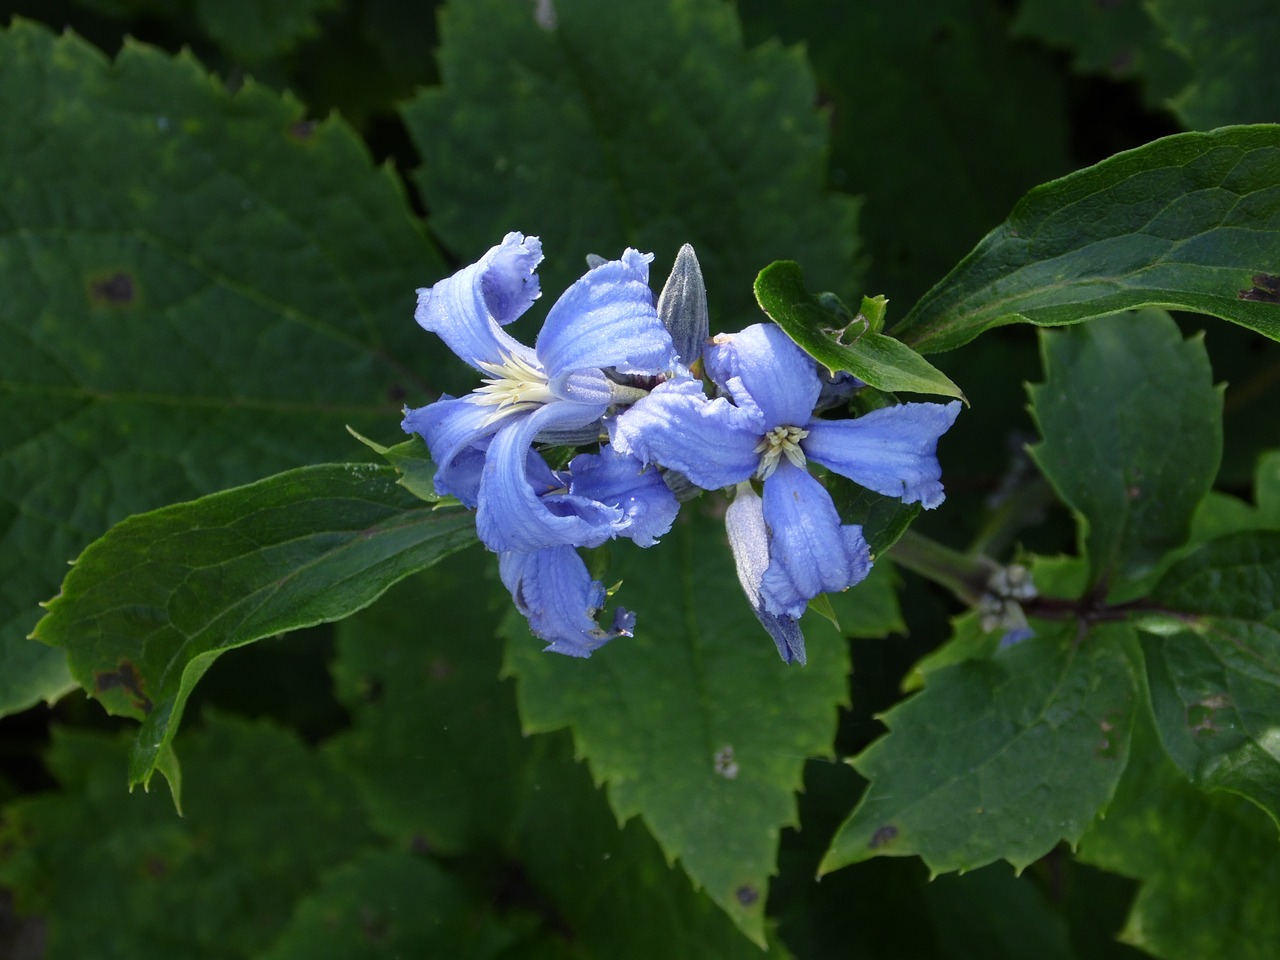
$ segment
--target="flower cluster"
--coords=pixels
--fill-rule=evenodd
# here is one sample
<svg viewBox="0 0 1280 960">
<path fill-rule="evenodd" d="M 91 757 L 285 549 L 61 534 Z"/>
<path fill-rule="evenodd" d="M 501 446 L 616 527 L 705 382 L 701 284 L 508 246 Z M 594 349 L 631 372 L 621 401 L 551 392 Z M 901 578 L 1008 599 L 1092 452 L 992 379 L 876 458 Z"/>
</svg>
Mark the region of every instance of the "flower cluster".
<svg viewBox="0 0 1280 960">
<path fill-rule="evenodd" d="M 805 662 L 798 621 L 809 601 L 821 593 L 846 589 L 866 577 L 872 558 L 859 526 L 843 524 L 825 487 L 807 471 L 810 461 L 879 493 L 932 508 L 944 499 L 935 444 L 959 413 L 959 404 L 902 403 L 852 419 L 821 419 L 834 388 L 812 359 L 772 323 L 759 324 L 708 341 L 705 290 L 692 248 L 685 246 L 656 306 L 648 285 L 649 256 L 628 248 L 618 260 L 591 259 L 589 271 L 556 300 L 532 350 L 503 331 L 541 295 L 535 270 L 542 257 L 538 239 L 511 232 L 476 263 L 419 294 L 416 319 L 485 377 L 475 392 L 406 411 L 403 428 L 424 437 L 437 468 L 435 489 L 475 509 L 478 536 L 500 559 L 500 576 L 533 631 L 554 652 L 586 657 L 611 638 L 632 633 L 635 617 L 620 607 L 607 627 L 598 622 L 607 594 L 576 551 L 621 536 L 647 548 L 671 528 L 680 507 L 673 489 L 735 490 L 725 519 L 740 581 L 759 620 L 773 637 L 784 660 Z M 541 451 L 566 444 L 592 446 L 555 470 Z M 694 371 L 705 370 L 713 395 Z"/>
</svg>

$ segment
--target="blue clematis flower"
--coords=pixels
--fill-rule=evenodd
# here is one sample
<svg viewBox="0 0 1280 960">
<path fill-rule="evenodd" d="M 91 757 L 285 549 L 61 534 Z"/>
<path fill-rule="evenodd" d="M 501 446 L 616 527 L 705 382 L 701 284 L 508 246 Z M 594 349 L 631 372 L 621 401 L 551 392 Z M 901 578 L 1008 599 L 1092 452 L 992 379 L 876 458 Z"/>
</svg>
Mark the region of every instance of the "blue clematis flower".
<svg viewBox="0 0 1280 960">
<path fill-rule="evenodd" d="M 657 471 L 605 445 L 598 454 L 579 454 L 565 471 L 552 471 L 541 457 L 531 451 L 528 472 L 533 489 L 552 512 L 562 515 L 575 513 L 595 523 L 618 530 L 644 548 L 652 545 L 671 528 L 680 506 Z M 618 607 L 611 628 L 602 628 L 596 621 L 606 599 L 605 586 L 591 578 L 581 557 L 572 546 L 564 545 L 527 552 L 507 551 L 500 553 L 500 575 L 519 611 L 527 617 L 532 634 L 548 642 L 547 650 L 585 658 L 613 637 L 631 634 L 636 616 Z"/>
<path fill-rule="evenodd" d="M 554 303 L 532 350 L 501 329 L 518 317 L 541 295 L 535 270 L 542 258 L 540 240 L 512 232 L 474 264 L 418 294 L 417 323 L 441 337 L 460 358 L 486 376 L 481 387 L 463 397 L 445 397 L 425 407 L 405 411 L 403 429 L 423 436 L 437 465 L 435 488 L 477 509 L 477 533 L 493 551 L 527 553 L 558 546 L 594 546 L 632 530 L 634 521 L 624 509 L 590 504 L 570 494 L 549 498 L 530 479 L 541 458 L 531 451 L 535 440 L 590 439 L 602 433 L 601 419 L 619 399 L 632 400 L 637 391 L 620 383 L 616 375 L 659 375 L 675 368 L 677 359 L 671 338 L 657 315 L 647 282 L 650 257 L 629 248 L 619 260 L 601 262 L 575 283 Z"/>
<path fill-rule="evenodd" d="M 828 492 L 807 470 L 808 459 L 879 493 L 932 508 L 944 500 L 935 444 L 959 414 L 960 404 L 909 403 L 881 409 L 852 420 L 821 420 L 813 416 L 824 386 L 815 362 L 773 324 L 756 324 L 734 335 L 720 335 L 703 351 L 707 372 L 725 395 L 708 400 L 699 382 L 685 378 L 662 383 L 610 423 L 613 444 L 619 451 L 678 472 L 707 490 L 760 481 L 764 492 L 757 511 L 750 486 L 739 488 L 743 503 L 730 518 L 729 526 L 741 580 L 758 615 L 777 643 L 784 660 L 804 662 L 803 640 L 794 626 L 810 600 L 821 593 L 846 589 L 866 576 L 872 559 L 859 526 L 842 524 Z"/>
</svg>

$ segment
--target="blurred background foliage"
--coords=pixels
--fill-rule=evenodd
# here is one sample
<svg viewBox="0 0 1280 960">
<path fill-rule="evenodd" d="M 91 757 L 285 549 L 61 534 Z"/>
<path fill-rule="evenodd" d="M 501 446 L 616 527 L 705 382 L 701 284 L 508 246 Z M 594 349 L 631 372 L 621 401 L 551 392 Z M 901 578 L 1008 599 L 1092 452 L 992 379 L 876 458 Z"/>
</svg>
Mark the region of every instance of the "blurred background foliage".
<svg viewBox="0 0 1280 960">
<path fill-rule="evenodd" d="M 409 323 L 413 285 L 428 285 L 514 228 L 542 235 L 550 253 L 542 286 L 556 291 L 579 271 L 580 255 L 632 245 L 658 252 L 653 276 L 663 278 L 680 243 L 693 242 L 706 272 L 714 325 L 736 328 L 753 320 L 752 277 L 774 257 L 800 260 L 812 288 L 889 296 L 890 326 L 1035 185 L 1175 131 L 1280 119 L 1280 74 L 1270 65 L 1280 31 L 1273 5 L 1240 0 L 1229 17 L 1207 0 L 819 0 L 606 4 L 583 0 L 430 3 L 398 0 L 0 0 L 0 25 L 18 17 L 74 33 L 113 58 L 130 37 L 173 54 L 185 49 L 226 88 L 279 91 L 308 124 L 337 115 L 399 180 L 426 233 L 388 245 L 421 258 L 389 266 L 386 287 L 403 278 L 406 341 L 426 356 Z M 761 955 L 665 856 L 636 819 L 621 829 L 563 733 L 525 735 L 497 636 L 506 602 L 476 549 L 409 582 L 351 621 L 265 641 L 218 661 L 196 690 L 178 746 L 184 761 L 186 817 L 177 819 L 165 791 L 124 792 L 126 729 L 79 693 L 0 719 L 0 955 L 15 957 L 633 957 Z M 1016 877 L 1004 864 L 931 882 L 919 861 L 878 858 L 812 882 L 818 862 L 860 783 L 848 765 L 807 761 L 798 830 L 784 829 L 768 910 L 772 956 L 1123 958 L 1143 954 L 1116 941 L 1138 887 L 1102 849 L 1086 865 L 1061 848 Z M 1035 337 L 1023 328 L 991 332 L 978 347 L 934 358 L 973 403 L 942 447 L 949 503 L 918 528 L 959 548 L 985 535 L 993 498 L 1030 470 L 1021 445 L 1033 436 L 1023 383 L 1040 377 Z M 901 584 L 902 605 L 844 619 L 853 672 L 834 750 L 841 757 L 857 753 L 884 730 L 875 715 L 895 703 L 911 665 L 947 637 L 953 602 L 920 580 L 883 568 L 885 585 Z M 1228 382 L 1220 488 L 1247 497 L 1258 451 L 1279 446 L 1280 346 L 1225 323 L 1206 333 L 1216 381 Z M 1073 547 L 1070 518 L 1045 495 L 1045 522 L 1020 533 L 1022 547 L 1049 555 Z M 395 408 L 445 384 L 426 376 L 427 387 L 404 384 L 365 411 L 385 442 L 395 439 Z M 1172 937 L 1145 943 L 1160 956 L 1188 956 Z M 241 481 L 268 471 L 268 456 L 229 473 Z M 1274 867 L 1257 864 L 1257 883 L 1275 889 Z M 0 100 L 7 116 L 30 107 Z"/>
</svg>

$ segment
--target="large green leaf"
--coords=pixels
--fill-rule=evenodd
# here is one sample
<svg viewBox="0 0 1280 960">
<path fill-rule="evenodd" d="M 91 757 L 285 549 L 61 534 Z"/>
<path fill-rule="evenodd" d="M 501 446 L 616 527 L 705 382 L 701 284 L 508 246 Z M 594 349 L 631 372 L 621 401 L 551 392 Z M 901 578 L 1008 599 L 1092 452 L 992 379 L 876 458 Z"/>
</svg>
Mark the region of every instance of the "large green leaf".
<svg viewBox="0 0 1280 960">
<path fill-rule="evenodd" d="M 1190 129 L 1207 129 L 1228 124 L 1274 121 L 1280 116 L 1280 73 L 1275 69 L 1275 51 L 1280 41 L 1280 12 L 1270 0 L 1235 0 L 1228 9 L 1208 0 L 1150 0 L 1146 5 L 1157 22 L 1167 31 L 1167 44 L 1184 55 L 1192 66 L 1191 83 L 1170 101 L 1173 109 Z"/>
<path fill-rule="evenodd" d="M 204 30 L 233 58 L 250 62 L 264 60 L 287 52 L 303 40 L 315 36 L 319 31 L 318 14 L 338 6 L 340 0 L 194 0 L 195 9 Z"/>
<path fill-rule="evenodd" d="M 112 713 L 143 720 L 130 762 L 130 783 L 146 783 L 172 739 L 193 686 L 221 652 L 267 636 L 343 617 L 375 600 L 389 585 L 474 541 L 473 517 L 461 509 L 434 509 L 398 485 L 394 468 L 351 463 L 302 468 L 237 488 L 129 518 L 93 544 L 79 557 L 35 631 L 36 638 L 67 651 L 74 678 Z"/>
<path fill-rule="evenodd" d="M 839 318 L 823 308 L 805 286 L 800 266 L 793 261 L 777 261 L 761 271 L 754 284 L 756 297 L 762 309 L 806 352 L 832 373 L 847 370 L 868 385 L 883 391 L 921 393 L 963 398 L 960 388 L 915 352 L 899 341 L 853 322 L 844 331 L 833 331 L 832 326 L 848 324 L 849 318 Z"/>
<path fill-rule="evenodd" d="M 1171 136 L 1114 156 L 1095 165 L 1031 190 L 1000 225 L 914 306 L 893 334 L 924 354 L 956 348 L 993 327 L 1020 322 L 1049 326 L 1070 324 L 1124 310 L 1152 305 L 1194 311 L 1226 319 L 1280 340 L 1280 232 L 1280 125 L 1258 125 Z"/>
<path fill-rule="evenodd" d="M 0 880 L 17 894 L 19 905 L 46 918 L 48 937 L 45 960 L 128 957 L 138 960 L 231 960 L 256 955 L 288 921 L 296 900 L 309 891 L 324 871 L 346 860 L 372 839 L 353 789 L 336 769 L 292 734 L 264 723 L 208 717 L 203 729 L 183 739 L 182 747 L 191 793 L 183 818 L 162 793 L 126 792 L 118 774 L 128 749 L 127 738 L 55 728 L 47 762 L 64 789 L 26 797 L 7 806 L 0 834 Z"/>
<path fill-rule="evenodd" d="M 472 549 L 393 588 L 382 600 L 339 625 L 335 674 L 341 696 L 351 709 L 354 726 L 329 745 L 342 766 L 352 772 L 379 830 L 400 845 L 424 846 L 450 856 L 495 851 L 503 860 L 492 869 L 519 875 L 527 890 L 521 900 L 555 917 L 552 932 L 566 936 L 586 956 L 644 960 L 663 955 L 719 958 L 764 956 L 705 895 L 697 893 L 680 872 L 665 862 L 661 850 L 637 819 L 620 828 L 601 790 L 595 789 L 586 767 L 574 761 L 566 734 L 528 738 L 521 733 L 512 682 L 498 679 L 503 652 L 496 627 L 511 605 L 486 553 Z M 599 678 L 607 649 L 581 666 Z M 535 640 L 521 636 L 534 657 L 554 662 L 565 658 L 539 652 Z M 770 653 L 766 636 L 749 638 L 764 645 L 760 653 Z"/>
<path fill-rule="evenodd" d="M 1201 337 L 1184 341 L 1174 321 L 1160 310 L 1112 318 L 1062 331 L 1043 331 L 1040 335 L 1046 382 L 1029 388 L 1032 412 L 1044 440 L 1029 451 L 1062 499 L 1078 514 L 1092 584 L 1138 579 L 1155 568 L 1166 553 L 1188 540 L 1192 516 L 1217 474 L 1222 448 L 1222 390 L 1213 386 L 1209 360 Z"/>
<path fill-rule="evenodd" d="M 1150 691 L 1160 736 L 1173 759 L 1201 787 L 1236 792 L 1256 802 L 1280 824 L 1280 620 L 1280 532 L 1249 532 L 1229 535 L 1210 542 L 1172 567 L 1153 591 L 1149 601 L 1161 610 L 1142 622 L 1151 631 L 1144 639 Z"/>
<path fill-rule="evenodd" d="M 255 956 L 255 960 L 380 960 L 390 957 L 411 957 L 415 960 L 496 960 L 511 947 L 519 932 L 507 918 L 499 918 L 488 904 L 480 902 L 462 883 L 425 856 L 399 851 L 369 851 L 327 873 L 318 889 L 299 902 L 289 923 L 269 949 Z"/>
<path fill-rule="evenodd" d="M 607 785 L 611 803 L 620 820 L 639 814 L 670 859 L 679 859 L 689 875 L 752 938 L 763 944 L 765 900 L 781 828 L 796 822 L 794 791 L 800 787 L 805 757 L 831 753 L 837 708 L 846 698 L 847 650 L 826 622 L 808 619 L 808 666 L 799 668 L 782 663 L 739 588 L 721 523 L 693 515 L 650 552 L 635 550 L 610 569 L 610 579 L 624 580 L 618 600 L 639 614 L 635 637 L 615 640 L 587 661 L 545 655 L 517 621 L 509 619 L 507 669 L 516 676 L 521 716 L 527 732 L 571 728 L 578 753 L 586 758 L 597 780 Z"/>
<path fill-rule="evenodd" d="M 0 34 L 0 105 L 8 127 L 0 142 L 0 280 L 6 303 L 0 322 L 0 562 L 0 711 L 16 709 L 68 687 L 62 653 L 24 641 L 38 617 L 37 603 L 55 591 L 68 561 L 111 524 L 135 513 L 301 465 L 350 457 L 355 448 L 343 429 L 347 422 L 380 437 L 394 430 L 401 401 L 449 387 L 454 364 L 430 363 L 444 352 L 412 322 L 413 287 L 440 277 L 444 267 L 405 205 L 402 188 L 390 171 L 373 169 L 364 145 L 337 119 L 312 124 L 299 103 L 248 82 L 232 96 L 185 54 L 175 58 L 130 42 L 113 64 L 78 38 L 19 22 Z"/>
<path fill-rule="evenodd" d="M 1280 911 L 1275 910 L 1276 890 L 1280 888 L 1280 859 L 1274 826 L 1250 803 L 1227 795 L 1207 796 L 1186 782 L 1164 753 L 1140 710 L 1129 765 L 1104 816 L 1097 820 L 1079 843 L 1078 856 L 1085 861 L 1143 882 L 1121 938 L 1163 960 L 1204 960 L 1211 957 L 1238 960 L 1271 960 L 1280 954 Z"/>
<path fill-rule="evenodd" d="M 989 660 L 970 660 L 929 673 L 926 688 L 882 716 L 890 732 L 852 761 L 858 772 L 871 781 L 864 796 L 838 832 L 820 868 L 824 873 L 876 856 L 920 855 L 932 871 L 968 870 L 1004 858 L 1020 869 L 1042 856 L 1061 840 L 1076 841 L 1111 795 L 1126 763 L 1136 681 L 1123 645 L 1128 642 L 1127 627 L 1113 626 L 1095 630 L 1081 641 L 1073 623 L 1002 650 Z"/>
<path fill-rule="evenodd" d="M 656 253 L 661 276 L 685 241 L 695 245 L 705 275 L 713 321 L 723 316 L 734 329 L 756 311 L 750 284 L 761 265 L 786 256 L 803 262 L 819 287 L 847 295 L 854 280 L 855 202 L 825 190 L 827 128 L 803 54 L 771 44 L 745 51 L 733 8 L 719 0 L 665 0 L 627 6 L 625 15 L 604 14 L 597 0 L 564 0 L 536 5 L 498 0 L 450 4 L 442 11 L 439 59 L 444 86 L 425 91 L 402 111 L 425 164 L 413 174 L 432 212 L 432 226 L 463 259 L 473 258 L 513 229 L 542 236 L 548 255 L 541 288 L 552 297 L 583 272 L 583 256 L 590 252 L 616 256 L 626 244 Z"/>
</svg>

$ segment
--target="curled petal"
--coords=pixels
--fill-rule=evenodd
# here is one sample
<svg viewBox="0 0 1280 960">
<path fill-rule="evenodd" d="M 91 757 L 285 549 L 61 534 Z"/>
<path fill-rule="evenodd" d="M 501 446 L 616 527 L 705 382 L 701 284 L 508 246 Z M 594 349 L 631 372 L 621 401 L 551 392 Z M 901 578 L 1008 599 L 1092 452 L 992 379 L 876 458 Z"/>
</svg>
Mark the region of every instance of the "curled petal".
<svg viewBox="0 0 1280 960">
<path fill-rule="evenodd" d="M 936 454 L 937 440 L 952 424 L 960 412 L 960 401 L 944 404 L 910 403 L 878 409 L 855 419 L 834 421 L 814 420 L 807 425 L 808 435 L 800 444 L 807 457 L 873 491 L 898 498 L 907 503 L 920 502 L 927 510 L 938 506 L 944 498 L 940 467 Z"/>
<path fill-rule="evenodd" d="M 577 657 L 587 657 L 610 639 L 623 635 L 630 636 L 634 627 L 634 615 L 619 608 L 615 615 L 612 629 L 601 628 L 596 619 L 606 601 L 606 591 L 601 583 L 592 579 L 585 564 L 572 547 L 561 546 L 528 553 L 508 552 L 500 554 L 499 568 L 502 581 L 511 593 L 517 609 L 527 618 L 531 632 L 548 644 L 546 650 Z"/>
<path fill-rule="evenodd" d="M 417 433 L 424 438 L 437 469 L 434 484 L 437 493 L 456 497 L 466 506 L 475 508 L 487 442 L 496 430 L 496 425 L 488 424 L 493 409 L 476 403 L 473 394 L 460 398 L 444 397 L 426 406 L 406 411 L 401 427 L 408 433 Z"/>
<path fill-rule="evenodd" d="M 481 370 L 478 361 L 501 365 L 514 355 L 532 366 L 537 364 L 535 353 L 505 333 L 500 327 L 519 317 L 540 294 L 536 268 L 542 258 L 540 240 L 513 232 L 508 234 L 501 244 L 490 249 L 480 260 L 429 288 L 419 289 L 415 319 L 423 328 L 440 336 L 457 356 L 477 370 Z"/>
<path fill-rule="evenodd" d="M 622 512 L 617 531 L 642 547 L 652 546 L 658 537 L 669 531 L 679 510 L 679 503 L 656 468 L 646 466 L 635 458 L 621 454 L 611 446 L 604 446 L 599 454 L 582 454 L 575 457 L 569 465 L 570 480 L 569 495 L 614 506 Z"/>
<path fill-rule="evenodd" d="M 708 401 L 699 382 L 692 380 L 673 380 L 662 384 L 608 423 L 613 444 L 618 450 L 647 463 L 655 463 L 676 470 L 703 489 L 716 489 L 744 481 L 755 472 L 760 460 L 756 448 L 764 431 L 750 415 L 722 398 Z"/>
<path fill-rule="evenodd" d="M 510 550 L 528 552 L 554 546 L 597 546 L 616 535 L 624 518 L 621 509 L 584 498 L 568 499 L 563 496 L 549 495 L 532 485 L 528 465 L 532 440 L 542 429 L 555 430 L 578 426 L 585 413 L 578 405 L 558 402 L 545 405 L 531 415 L 502 424 L 490 443 L 478 494 L 477 532 L 483 542 L 496 553 Z"/>
<path fill-rule="evenodd" d="M 674 368 L 676 359 L 671 337 L 659 319 L 647 284 L 650 255 L 628 249 L 620 260 L 610 261 L 593 268 L 567 289 L 551 309 L 536 342 L 536 352 L 540 363 L 552 378 L 572 371 L 612 367 L 624 373 L 658 374 Z"/>
<path fill-rule="evenodd" d="M 762 578 L 761 591 L 766 609 L 773 614 L 798 619 L 803 613 L 809 600 L 824 592 L 842 591 L 865 578 L 871 566 L 869 547 L 858 525 L 842 525 L 836 509 L 824 487 L 804 470 L 784 461 L 764 483 L 763 513 L 770 532 L 769 552 L 770 562 Z"/>
<path fill-rule="evenodd" d="M 774 323 L 752 325 L 735 334 L 717 335 L 704 351 L 707 372 L 714 381 L 726 389 L 741 406 L 747 397 L 764 413 L 763 433 L 777 426 L 803 426 L 811 417 L 822 387 L 815 362 Z"/>
<path fill-rule="evenodd" d="M 726 527 L 739 581 L 756 617 L 772 638 L 784 662 L 805 664 L 806 658 L 803 634 L 795 618 L 776 615 L 766 609 L 761 592 L 761 583 L 769 562 L 769 537 L 761 500 L 748 482 L 739 485 L 733 501 L 725 512 Z"/>
</svg>

